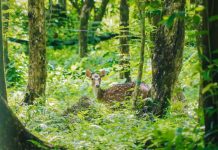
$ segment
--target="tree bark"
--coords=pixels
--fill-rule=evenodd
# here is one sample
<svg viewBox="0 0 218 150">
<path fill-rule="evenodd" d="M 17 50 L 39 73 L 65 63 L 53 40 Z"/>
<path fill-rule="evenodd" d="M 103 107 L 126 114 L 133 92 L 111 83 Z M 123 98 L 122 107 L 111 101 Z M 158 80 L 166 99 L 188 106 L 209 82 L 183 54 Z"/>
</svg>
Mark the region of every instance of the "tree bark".
<svg viewBox="0 0 218 150">
<path fill-rule="evenodd" d="M 126 82 L 130 82 L 131 81 L 130 72 L 130 61 L 129 46 L 128 42 L 129 30 L 129 9 L 128 0 L 120 0 L 120 64 L 121 68 L 120 77 L 122 79 L 126 78 Z"/>
<path fill-rule="evenodd" d="M 199 33 L 203 30 L 203 26 L 202 22 L 199 22 L 198 26 L 197 24 L 196 39 L 196 46 L 198 53 L 200 64 L 202 64 L 201 59 L 202 54 L 203 50 L 203 39 L 201 34 L 197 34 Z M 200 111 L 201 109 L 203 113 L 203 99 L 202 92 L 201 92 L 203 89 L 203 87 L 201 82 L 204 80 L 202 80 L 203 76 L 202 78 L 202 73 L 200 73 L 200 81 L 199 94 L 198 107 Z M 194 2 L 196 7 L 199 5 L 203 5 L 203 0 L 197 0 Z M 203 16 L 203 12 L 201 12 L 200 11 L 199 16 Z"/>
<path fill-rule="evenodd" d="M 5 102 L 5 101 L 0 100 L 0 116 L 1 114 L 0 121 L 0 136 L 1 134 L 0 141 L 0 149 L 5 150 L 34 150 L 53 149 L 66 149 L 63 147 L 55 147 L 46 143 L 35 136 L 25 129 L 25 128 L 17 118 L 12 112 Z"/>
<path fill-rule="evenodd" d="M 28 83 L 27 90 L 24 101 L 25 102 L 29 104 L 32 104 L 35 98 L 37 98 L 41 96 L 45 96 L 46 84 L 47 69 L 46 68 L 46 50 L 45 29 L 45 19 L 44 4 L 44 0 L 28 0 L 28 6 L 29 26 L 29 48 L 30 52 L 29 59 L 29 66 Z"/>
<path fill-rule="evenodd" d="M 136 84 L 133 95 L 133 107 L 136 108 L 137 108 L 137 104 L 139 92 L 139 90 L 142 78 L 143 71 L 144 59 L 145 43 L 145 21 L 144 10 L 144 6 L 142 10 L 141 5 L 141 3 L 140 2 L 136 2 L 138 3 L 139 14 L 141 23 L 140 22 L 141 34 L 141 42 L 140 55 L 140 59 L 138 71 L 138 75 L 137 77 Z"/>
<path fill-rule="evenodd" d="M 5 71 L 4 58 L 4 54 L 3 39 L 3 34 L 2 27 L 3 29 L 2 25 L 3 27 L 2 18 L 2 4 L 1 0 L 0 1 L 0 101 L 7 101 L 6 83 L 5 78 Z"/>
<path fill-rule="evenodd" d="M 157 27 L 157 31 L 155 33 L 154 45 L 154 49 L 152 52 L 152 96 L 155 105 L 153 109 L 153 113 L 161 117 L 165 114 L 167 109 L 169 105 L 169 102 L 171 98 L 175 83 L 181 70 L 182 64 L 184 41 L 184 18 L 180 18 L 176 17 L 173 21 L 172 27 L 167 27 L 166 25 L 162 24 Z M 177 12 L 184 12 L 185 6 L 185 0 L 165 0 L 164 3 L 162 16 L 166 15 L 170 16 Z"/>
<path fill-rule="evenodd" d="M 27 131 L 17 118 L 14 115 L 5 102 L 1 99 L 0 102 L 0 116 L 1 114 L 0 121 L 0 135 L 1 133 L 0 141 L 1 149 L 6 150 L 16 150 L 37 150 L 53 148 L 33 135 Z M 38 146 L 33 143 L 34 142 L 38 143 Z"/>
<path fill-rule="evenodd" d="M 102 21 L 103 17 L 105 14 L 107 5 L 109 2 L 109 0 L 102 0 L 102 2 L 100 8 L 95 8 L 94 21 L 92 24 L 92 32 L 95 33 L 95 32 L 100 25 Z"/>
<path fill-rule="evenodd" d="M 80 18 L 79 36 L 79 50 L 80 56 L 81 58 L 86 56 L 88 51 L 87 37 L 88 31 L 88 24 L 90 13 L 94 5 L 94 0 L 85 0 L 84 3 L 84 4 L 81 11 Z"/>
<path fill-rule="evenodd" d="M 217 54 L 218 46 L 218 37 L 217 39 L 218 31 L 218 18 L 217 20 L 218 12 L 218 1 L 216 0 L 204 0 L 203 3 L 205 7 L 204 13 L 203 16 L 203 31 L 207 31 L 207 33 L 203 35 L 203 51 L 201 59 L 202 63 L 202 94 L 204 111 L 205 129 L 205 145 L 209 147 L 212 146 L 211 150 L 212 149 L 216 147 L 217 149 L 218 145 L 218 142 L 217 144 L 218 138 L 218 84 L 218 62 L 217 64 L 218 56 L 218 52 Z"/>
</svg>

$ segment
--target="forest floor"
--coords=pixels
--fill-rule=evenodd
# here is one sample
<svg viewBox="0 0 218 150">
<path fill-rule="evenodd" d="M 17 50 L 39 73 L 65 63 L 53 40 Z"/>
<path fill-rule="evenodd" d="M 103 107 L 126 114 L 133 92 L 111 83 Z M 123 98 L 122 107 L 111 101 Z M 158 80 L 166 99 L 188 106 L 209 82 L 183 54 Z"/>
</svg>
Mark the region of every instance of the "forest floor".
<svg viewBox="0 0 218 150">
<path fill-rule="evenodd" d="M 108 104 L 98 102 L 93 95 L 89 80 L 85 75 L 85 69 L 99 70 L 104 69 L 108 72 L 107 76 L 103 78 L 102 85 L 105 89 L 115 83 L 119 83 L 124 81 L 119 79 L 118 70 L 119 69 L 118 62 L 119 56 L 116 50 L 118 43 L 112 40 L 111 41 L 103 42 L 98 45 L 96 49 L 91 51 L 88 57 L 81 60 L 77 54 L 74 47 L 68 47 L 58 50 L 49 47 L 47 53 L 48 61 L 48 66 L 47 89 L 46 98 L 40 98 L 36 100 L 34 105 L 26 106 L 28 105 L 21 106 L 25 91 L 27 80 L 28 58 L 22 51 L 10 55 L 12 61 L 8 75 L 8 82 L 9 88 L 8 92 L 9 98 L 9 105 L 28 130 L 44 140 L 57 145 L 62 145 L 70 149 L 117 149 L 142 149 L 146 148 L 155 149 L 159 148 L 166 149 L 203 149 L 203 143 L 202 139 L 203 135 L 202 120 L 198 119 L 199 112 L 197 108 L 198 90 L 198 85 L 199 77 L 197 72 L 198 66 L 197 54 L 191 46 L 186 46 L 184 57 L 184 65 L 180 76 L 179 81 L 187 101 L 181 101 L 175 100 L 171 102 L 171 106 L 166 116 L 162 119 L 136 116 L 137 112 L 132 110 L 131 102 Z M 131 66 L 132 77 L 135 78 L 137 73 L 138 55 L 136 52 L 137 47 L 131 49 Z M 149 65 L 149 54 L 147 54 L 146 64 L 143 81 L 147 83 L 151 83 L 151 69 Z M 91 101 L 89 107 L 74 106 L 82 96 L 88 97 Z"/>
</svg>

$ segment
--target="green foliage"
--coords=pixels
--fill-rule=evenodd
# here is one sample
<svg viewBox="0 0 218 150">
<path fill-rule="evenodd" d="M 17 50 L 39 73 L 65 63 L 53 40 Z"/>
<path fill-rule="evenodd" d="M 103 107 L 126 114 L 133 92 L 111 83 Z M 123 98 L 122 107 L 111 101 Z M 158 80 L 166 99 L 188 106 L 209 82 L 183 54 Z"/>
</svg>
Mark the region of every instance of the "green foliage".
<svg viewBox="0 0 218 150">
<path fill-rule="evenodd" d="M 17 84 L 17 86 L 22 83 L 24 79 L 23 79 L 21 70 L 16 69 L 13 62 L 11 62 L 7 67 L 7 73 L 6 77 L 7 77 L 6 79 L 8 83 L 8 86 L 15 86 L 13 85 Z"/>
<path fill-rule="evenodd" d="M 132 108 L 130 101 L 124 104 L 116 103 L 111 105 L 99 102 L 94 98 L 89 80 L 85 76 L 85 70 L 99 71 L 101 69 L 105 69 L 107 74 L 102 80 L 102 88 L 110 87 L 113 83 L 125 82 L 119 78 L 119 40 L 115 38 L 108 41 L 101 42 L 97 45 L 89 45 L 90 50 L 87 57 L 80 59 L 78 55 L 78 45 L 57 47 L 47 47 L 48 70 L 46 98 L 38 98 L 33 105 L 21 105 L 25 93 L 28 69 L 28 58 L 27 47 L 12 43 L 9 44 L 9 52 L 11 63 L 7 71 L 7 76 L 9 101 L 9 105 L 28 130 L 32 132 L 44 140 L 57 145 L 63 145 L 70 149 L 170 149 L 203 149 L 203 128 L 199 122 L 198 116 L 200 112 L 197 108 L 199 81 L 199 65 L 198 54 L 196 48 L 196 32 L 195 24 L 199 23 L 201 19 L 198 13 L 201 9 L 190 4 L 189 9 L 185 18 L 190 24 L 187 23 L 186 39 L 182 71 L 179 77 L 178 87 L 175 91 L 183 92 L 187 100 L 182 102 L 175 99 L 171 102 L 171 106 L 166 117 L 161 119 L 149 116 L 142 111 L 140 117 Z M 61 23 L 55 18 L 52 20 L 47 20 L 47 36 L 48 40 L 52 40 L 55 33 L 59 33 L 57 39 L 68 40 L 77 37 L 78 21 L 78 15 L 72 7 L 68 4 L 69 7 L 68 18 Z M 27 22 L 26 3 L 18 1 L 23 4 L 14 3 L 11 8 L 17 8 L 11 13 L 9 35 L 19 38 L 27 38 Z M 119 33 L 119 24 L 118 7 L 119 1 L 113 0 L 108 7 L 107 13 L 97 34 L 109 32 Z M 150 58 L 153 46 L 150 40 L 149 33 L 155 29 L 146 19 L 146 43 L 145 68 L 143 74 L 143 81 L 150 84 L 152 71 L 151 70 Z M 132 79 L 136 79 L 138 67 L 140 44 L 140 39 L 135 39 L 130 41 L 131 69 Z M 130 23 L 129 27 L 131 34 L 137 37 L 140 33 L 138 16 L 135 1 L 130 1 L 131 6 Z M 162 1 L 152 1 L 146 8 L 145 14 L 153 15 L 161 12 L 160 8 Z M 176 17 L 181 16 L 181 14 L 175 14 L 166 19 L 165 23 L 170 27 Z M 88 106 L 80 104 L 80 100 L 85 95 L 92 103 Z"/>
</svg>

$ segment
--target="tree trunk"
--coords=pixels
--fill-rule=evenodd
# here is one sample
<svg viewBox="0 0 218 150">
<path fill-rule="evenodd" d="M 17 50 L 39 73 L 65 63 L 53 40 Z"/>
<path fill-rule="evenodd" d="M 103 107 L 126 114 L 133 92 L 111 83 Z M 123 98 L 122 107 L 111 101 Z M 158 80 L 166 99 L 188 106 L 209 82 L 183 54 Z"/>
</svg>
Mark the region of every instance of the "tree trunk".
<svg viewBox="0 0 218 150">
<path fill-rule="evenodd" d="M 92 29 L 93 35 L 101 23 L 104 15 L 105 15 L 107 5 L 109 1 L 110 0 L 102 0 L 102 2 L 100 8 L 95 8 L 94 21 L 92 24 Z"/>
<path fill-rule="evenodd" d="M 120 64 L 121 68 L 120 77 L 122 79 L 126 78 L 126 82 L 130 82 L 131 81 L 130 72 L 130 61 L 129 46 L 128 42 L 129 30 L 129 8 L 127 0 L 120 0 Z"/>
<path fill-rule="evenodd" d="M 24 102 L 28 103 L 29 104 L 33 103 L 34 99 L 41 96 L 45 96 L 46 82 L 47 71 L 46 68 L 46 50 L 45 29 L 45 23 L 44 0 L 29 0 L 28 2 L 29 30 L 29 48 L 30 52 L 29 59 L 29 69 L 28 80 L 27 93 L 26 93 Z"/>
<path fill-rule="evenodd" d="M 88 23 L 91 10 L 93 8 L 94 4 L 94 0 L 85 0 L 85 1 L 82 8 L 80 16 L 80 26 L 79 30 L 80 28 L 79 35 L 79 50 L 80 56 L 81 58 L 86 56 L 87 54 L 88 48 L 87 41 L 88 27 Z"/>
<path fill-rule="evenodd" d="M 94 18 L 93 22 L 91 26 L 91 38 L 88 39 L 90 40 L 94 39 L 93 40 L 97 37 L 95 37 L 96 31 L 100 26 L 104 15 L 106 11 L 107 3 L 108 5 L 109 0 L 102 0 L 101 5 L 99 8 L 94 8 Z M 95 48 L 95 45 L 92 46 Z"/>
<path fill-rule="evenodd" d="M 4 57 L 4 52 L 3 41 L 3 37 L 2 24 L 3 26 L 2 19 L 2 4 L 1 0 L 0 1 L 0 101 L 7 101 L 6 83 L 5 78 L 5 72 Z"/>
<path fill-rule="evenodd" d="M 205 145 L 208 146 L 214 146 L 214 147 L 210 149 L 217 148 L 218 146 L 218 142 L 217 144 L 218 138 L 218 84 L 217 86 L 218 80 L 218 62 L 217 64 L 218 56 L 218 52 L 217 54 L 218 46 L 218 37 L 217 39 L 218 31 L 218 18 L 217 20 L 218 12 L 218 1 L 216 0 L 204 0 L 204 4 L 205 8 L 203 18 L 203 31 L 208 31 L 207 34 L 203 34 L 203 57 L 201 57 L 202 63 L 202 90 L 204 112 L 205 128 Z"/>
<path fill-rule="evenodd" d="M 9 12 L 3 12 L 3 18 L 4 22 L 3 27 L 4 31 L 3 29 L 4 37 L 4 55 L 5 67 L 9 64 L 10 60 L 9 61 L 8 49 L 8 45 L 7 36 L 9 24 Z M 8 11 L 9 9 L 9 4 L 8 0 L 2 0 L 3 3 L 2 6 L 3 11 Z"/>
<path fill-rule="evenodd" d="M 203 39 L 201 34 L 197 34 L 200 33 L 203 29 L 203 27 L 202 22 L 199 22 L 198 26 L 197 24 L 196 39 L 196 46 L 198 53 L 200 64 L 202 64 L 201 59 L 202 54 L 203 50 L 203 43 L 202 39 Z M 201 72 L 200 74 L 200 80 L 199 95 L 198 106 L 199 110 L 202 110 L 203 112 L 203 97 L 201 92 L 203 89 L 202 82 L 201 84 L 202 80 L 202 77 L 203 79 Z M 196 7 L 200 5 L 203 5 L 203 0 L 197 0 L 194 2 Z M 202 16 L 204 15 L 202 13 L 204 12 L 200 12 L 199 15 Z"/>
<path fill-rule="evenodd" d="M 181 70 L 182 64 L 184 41 L 184 18 L 180 18 L 176 17 L 173 21 L 172 27 L 167 27 L 166 25 L 162 24 L 158 26 L 155 34 L 154 45 L 154 49 L 152 53 L 152 97 L 154 100 L 155 105 L 153 109 L 153 113 L 161 117 L 165 114 L 167 109 L 169 105 L 169 101 L 171 98 L 175 83 Z M 185 0 L 165 0 L 163 8 L 163 16 L 167 15 L 169 16 L 173 15 L 173 13 L 177 11 L 184 12 L 185 6 Z"/>
<path fill-rule="evenodd" d="M 144 8 L 144 6 L 142 10 L 140 2 L 138 2 L 138 6 L 140 19 L 141 23 L 140 22 L 141 34 L 141 44 L 140 55 L 140 59 L 138 71 L 138 75 L 137 77 L 136 84 L 133 95 L 133 107 L 136 108 L 137 108 L 137 103 L 139 92 L 139 90 L 142 78 L 143 70 L 144 61 L 144 57 L 145 41 L 145 23 Z"/>
<path fill-rule="evenodd" d="M 0 141 L 0 149 L 5 150 L 34 150 L 53 149 L 63 149 L 65 148 L 58 147 L 54 147 L 39 139 L 35 136 L 26 130 L 25 128 L 17 118 L 12 112 L 4 101 L 0 100 L 0 116 L 1 114 L 0 121 L 0 136 L 1 134 Z"/>
</svg>

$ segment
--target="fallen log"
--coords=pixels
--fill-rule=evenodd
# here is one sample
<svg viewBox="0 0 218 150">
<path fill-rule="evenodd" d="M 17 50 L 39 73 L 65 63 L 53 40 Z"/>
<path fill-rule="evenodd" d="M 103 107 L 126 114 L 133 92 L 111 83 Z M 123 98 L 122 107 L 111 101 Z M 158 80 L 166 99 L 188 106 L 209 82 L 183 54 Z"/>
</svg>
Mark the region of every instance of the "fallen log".
<svg viewBox="0 0 218 150">
<path fill-rule="evenodd" d="M 47 46 L 52 46 L 56 47 L 63 46 L 75 45 L 78 44 L 78 40 L 79 39 L 75 38 L 71 40 L 68 40 L 52 39 L 51 39 L 47 41 Z M 88 38 L 88 44 L 92 44 L 94 45 L 99 43 L 103 41 L 109 40 L 115 37 L 119 37 L 119 34 L 115 33 L 107 33 L 97 36 L 93 37 L 95 38 L 89 37 Z M 29 41 L 27 40 L 19 39 L 11 37 L 8 37 L 8 41 L 11 42 L 20 43 L 18 44 L 28 45 Z M 135 36 L 129 36 L 130 39 L 140 39 L 139 37 Z"/>
</svg>

